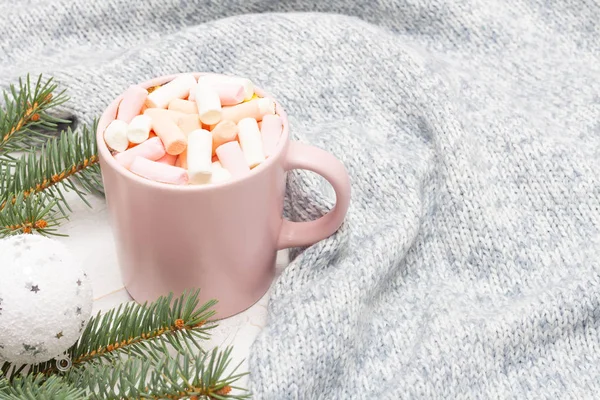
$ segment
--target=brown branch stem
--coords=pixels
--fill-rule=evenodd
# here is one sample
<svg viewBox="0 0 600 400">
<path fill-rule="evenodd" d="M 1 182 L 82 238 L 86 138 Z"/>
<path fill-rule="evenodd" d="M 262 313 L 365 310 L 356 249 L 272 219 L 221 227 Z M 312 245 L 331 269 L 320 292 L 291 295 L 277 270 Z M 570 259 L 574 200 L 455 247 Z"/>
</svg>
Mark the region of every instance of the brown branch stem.
<svg viewBox="0 0 600 400">
<path fill-rule="evenodd" d="M 5 226 L 6 229 L 13 232 L 20 232 L 25 234 L 29 234 L 33 232 L 33 230 L 37 230 L 46 228 L 49 224 L 43 219 L 32 222 L 26 221 L 22 224 L 12 225 Z"/>
<path fill-rule="evenodd" d="M 216 390 L 209 388 L 208 389 L 195 387 L 191 387 L 185 391 L 181 391 L 177 394 L 170 394 L 152 395 L 155 400 L 163 399 L 180 400 L 178 399 L 188 398 L 191 400 L 199 400 L 200 396 L 207 396 L 212 399 L 215 399 L 214 395 L 224 396 L 230 393 L 232 389 L 230 386 L 224 386 L 223 388 Z"/>
</svg>

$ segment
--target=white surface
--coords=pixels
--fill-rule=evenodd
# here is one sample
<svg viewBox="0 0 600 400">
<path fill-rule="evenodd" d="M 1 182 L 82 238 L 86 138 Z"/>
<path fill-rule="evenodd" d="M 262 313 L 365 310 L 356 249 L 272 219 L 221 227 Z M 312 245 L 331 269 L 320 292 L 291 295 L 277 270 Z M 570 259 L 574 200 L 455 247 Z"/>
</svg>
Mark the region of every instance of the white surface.
<svg viewBox="0 0 600 400">
<path fill-rule="evenodd" d="M 93 314 L 103 310 L 107 310 L 131 299 L 122 284 L 105 203 L 102 198 L 87 196 L 92 208 L 87 207 L 77 196 L 68 192 L 66 196 L 73 211 L 69 221 L 64 222 L 59 231 L 70 236 L 57 239 L 67 245 L 76 258 L 80 260 L 84 270 L 89 276 L 92 283 L 94 298 Z M 219 321 L 219 326 L 213 330 L 211 340 L 205 343 L 205 349 L 209 350 L 216 346 L 234 346 L 233 353 L 233 366 L 246 359 L 240 370 L 247 371 L 247 360 L 250 347 L 255 339 L 266 323 L 266 308 L 269 296 L 268 292 L 258 303 L 244 312 L 232 317 Z M 278 274 L 287 263 L 287 252 L 279 252 L 277 260 Z M 247 387 L 245 378 L 238 386 Z"/>
</svg>

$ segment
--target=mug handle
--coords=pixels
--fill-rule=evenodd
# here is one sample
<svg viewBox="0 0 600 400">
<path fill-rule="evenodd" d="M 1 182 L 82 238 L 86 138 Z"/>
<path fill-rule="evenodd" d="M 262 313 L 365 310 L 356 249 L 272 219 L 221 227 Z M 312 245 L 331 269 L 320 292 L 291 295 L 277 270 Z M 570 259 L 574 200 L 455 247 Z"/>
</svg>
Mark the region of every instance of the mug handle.
<svg viewBox="0 0 600 400">
<path fill-rule="evenodd" d="M 336 195 L 336 204 L 330 212 L 314 221 L 302 222 L 294 222 L 284 219 L 282 225 L 277 246 L 279 250 L 287 248 L 311 245 L 330 236 L 338 230 L 342 223 L 349 207 L 351 187 L 348 174 L 343 164 L 331 154 L 319 148 L 291 140 L 283 165 L 286 171 L 294 169 L 305 169 L 316 173 L 324 177 L 334 188 Z"/>
</svg>

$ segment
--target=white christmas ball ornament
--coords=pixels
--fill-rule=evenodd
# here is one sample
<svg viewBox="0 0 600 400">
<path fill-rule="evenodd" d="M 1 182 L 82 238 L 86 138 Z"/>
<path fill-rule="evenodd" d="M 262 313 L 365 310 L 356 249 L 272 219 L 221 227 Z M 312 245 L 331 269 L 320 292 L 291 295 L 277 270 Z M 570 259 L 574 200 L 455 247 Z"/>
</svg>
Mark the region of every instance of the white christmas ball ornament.
<svg viewBox="0 0 600 400">
<path fill-rule="evenodd" d="M 20 235 L 0 240 L 0 365 L 3 360 L 18 364 L 30 364 L 43 362 L 62 355 L 67 349 L 77 341 L 90 315 L 92 307 L 92 291 L 88 278 L 66 247 L 55 240 L 35 235 Z"/>
</svg>

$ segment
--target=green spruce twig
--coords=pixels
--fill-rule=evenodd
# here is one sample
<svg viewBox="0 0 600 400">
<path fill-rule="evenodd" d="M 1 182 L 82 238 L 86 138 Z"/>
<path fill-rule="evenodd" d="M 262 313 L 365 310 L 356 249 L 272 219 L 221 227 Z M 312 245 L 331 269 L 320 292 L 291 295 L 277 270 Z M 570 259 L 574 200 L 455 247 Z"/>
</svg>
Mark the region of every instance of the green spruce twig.
<svg viewBox="0 0 600 400">
<path fill-rule="evenodd" d="M 12 165 L 3 165 L 4 172 L 0 178 L 0 210 L 4 209 L 6 205 L 21 197 L 25 199 L 35 194 L 44 192 L 49 195 L 42 200 L 54 199 L 56 207 L 65 217 L 70 209 L 62 191 L 71 190 L 78 194 L 85 203 L 89 205 L 85 197 L 86 193 L 103 193 L 94 132 L 95 125 L 91 128 L 85 126 L 78 132 L 73 132 L 69 129 L 57 137 L 53 137 L 46 142 L 39 151 L 31 150 L 24 154 Z M 25 221 L 14 221 L 14 226 Z"/>
<path fill-rule="evenodd" d="M 12 393 L 27 376 L 30 390 L 33 396 L 38 396 L 45 381 L 61 377 L 65 385 L 83 390 L 86 399 L 195 399 L 217 400 L 249 398 L 248 391 L 235 385 L 246 373 L 237 373 L 240 365 L 232 366 L 231 347 L 221 351 L 215 349 L 207 353 L 203 351 L 198 341 L 208 339 L 210 330 L 217 325 L 207 321 L 215 315 L 212 309 L 217 301 L 210 301 L 200 306 L 198 290 L 187 292 L 176 298 L 171 294 L 148 304 L 140 305 L 131 303 L 90 319 L 78 342 L 67 351 L 74 365 L 65 373 L 56 369 L 56 360 L 26 367 L 6 363 L 0 366 L 0 375 L 11 376 L 11 380 L 0 380 L 1 385 Z"/>
<path fill-rule="evenodd" d="M 58 224 L 64 217 L 52 211 L 57 204 L 54 199 L 50 198 L 44 193 L 36 193 L 25 198 L 21 192 L 14 200 L 6 203 L 4 208 L 0 212 L 0 238 L 16 234 L 26 234 L 35 232 L 44 235 L 59 235 L 56 231 Z"/>
<path fill-rule="evenodd" d="M 16 377 L 10 381 L 0 374 L 0 399 L 5 400 L 83 400 L 88 398 L 85 394 L 85 390 L 77 387 L 71 384 L 63 378 L 58 376 L 45 377 L 42 375 L 33 375 Z"/>
<path fill-rule="evenodd" d="M 64 199 L 61 189 L 74 190 L 85 201 L 85 194 L 89 192 L 102 193 L 102 183 L 100 177 L 96 143 L 94 131 L 96 124 L 91 128 L 85 126 L 78 132 L 73 132 L 69 129 L 57 137 L 51 138 L 44 144 L 39 153 L 31 151 L 21 156 L 12 168 L 12 173 L 0 177 L 0 188 L 4 189 L 3 200 L 10 200 L 22 193 L 25 198 L 34 193 L 44 191 L 48 192 L 68 209 L 68 205 Z"/>
<path fill-rule="evenodd" d="M 249 398 L 249 394 L 245 389 L 235 386 L 236 381 L 248 374 L 237 372 L 239 365 L 231 368 L 231 347 L 219 352 L 216 348 L 208 353 L 195 354 L 183 353 L 171 356 L 166 345 L 157 350 L 157 356 L 149 361 L 138 357 L 130 358 L 122 362 L 113 364 L 99 363 L 89 363 L 85 368 L 76 370 L 70 374 L 69 379 L 77 387 L 84 388 L 91 399 L 184 399 L 222 400 L 229 399 L 241 400 Z"/>
<path fill-rule="evenodd" d="M 113 360 L 123 354 L 138 356 L 146 359 L 150 358 L 167 343 L 180 353 L 191 352 L 203 352 L 198 340 L 205 340 L 209 338 L 208 332 L 216 326 L 208 320 L 216 314 L 212 308 L 216 303 L 215 299 L 199 306 L 199 290 L 184 293 L 175 300 L 172 295 L 161 297 L 151 304 L 127 303 L 102 315 L 100 313 L 90 319 L 79 340 L 68 352 L 73 364 L 73 368 L 78 368 L 86 363 L 96 360 Z M 54 359 L 32 367 L 31 372 L 53 373 L 57 371 Z"/>
<path fill-rule="evenodd" d="M 95 136 L 96 123 L 91 127 L 84 126 L 75 132 L 68 129 L 57 136 L 58 124 L 69 123 L 70 121 L 54 117 L 50 114 L 54 108 L 66 102 L 68 98 L 63 91 L 58 91 L 52 79 L 44 80 L 41 75 L 33 83 L 28 74 L 25 80 L 20 80 L 17 86 L 12 85 L 9 90 L 3 93 L 3 105 L 4 109 L 0 109 L 0 239 L 6 235 L 28 233 L 57 234 L 57 226 L 71 211 L 64 192 L 73 191 L 89 206 L 86 195 L 91 193 L 102 194 L 102 185 Z"/>
<path fill-rule="evenodd" d="M 10 153 L 29 150 L 33 146 L 43 143 L 48 137 L 47 132 L 56 130 L 58 123 L 69 123 L 70 121 L 51 116 L 47 111 L 66 102 L 68 98 L 63 91 L 56 93 L 57 86 L 51 79 L 44 81 L 42 75 L 32 84 L 29 74 L 25 80 L 19 79 L 18 87 L 11 85 L 9 91 L 3 93 L 4 109 L 0 109 L 0 160 L 10 160 L 14 158 Z"/>
</svg>

